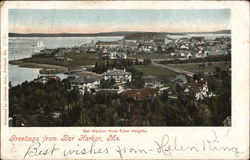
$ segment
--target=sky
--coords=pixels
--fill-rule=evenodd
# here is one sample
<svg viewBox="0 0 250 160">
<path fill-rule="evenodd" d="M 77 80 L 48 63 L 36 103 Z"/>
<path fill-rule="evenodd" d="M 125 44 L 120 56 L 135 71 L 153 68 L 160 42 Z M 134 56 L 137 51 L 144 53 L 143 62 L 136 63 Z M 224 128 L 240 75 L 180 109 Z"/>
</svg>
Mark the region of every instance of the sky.
<svg viewBox="0 0 250 160">
<path fill-rule="evenodd" d="M 230 9 L 208 9 L 196 10 L 192 9 L 188 10 L 166 10 L 112 10 L 73 10 L 33 9 L 9 9 L 9 32 L 20 33 L 96 33 L 103 32 L 126 31 L 174 32 L 197 32 L 214 31 L 230 29 Z"/>
</svg>

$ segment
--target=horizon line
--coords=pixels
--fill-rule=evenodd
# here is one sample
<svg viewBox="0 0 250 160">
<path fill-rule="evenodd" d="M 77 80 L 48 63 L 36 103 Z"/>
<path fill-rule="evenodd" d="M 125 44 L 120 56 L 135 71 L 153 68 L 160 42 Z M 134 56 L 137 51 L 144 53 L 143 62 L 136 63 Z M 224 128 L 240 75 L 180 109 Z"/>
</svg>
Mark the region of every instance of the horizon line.
<svg viewBox="0 0 250 160">
<path fill-rule="evenodd" d="M 138 32 L 144 33 L 142 32 L 151 33 L 188 33 L 192 32 L 190 33 L 194 32 L 196 33 L 211 32 L 226 31 L 231 31 L 231 29 L 224 29 L 224 30 L 208 31 L 191 31 L 175 32 L 167 32 L 151 31 L 116 31 L 102 32 L 88 33 L 84 32 L 86 33 L 71 33 L 73 32 L 68 33 L 64 32 L 58 33 L 42 33 L 36 32 L 28 33 L 12 32 L 8 32 L 8 34 L 12 33 L 13 34 L 97 34 L 108 33 L 112 33 L 127 32 L 136 32 L 140 33 Z"/>
</svg>

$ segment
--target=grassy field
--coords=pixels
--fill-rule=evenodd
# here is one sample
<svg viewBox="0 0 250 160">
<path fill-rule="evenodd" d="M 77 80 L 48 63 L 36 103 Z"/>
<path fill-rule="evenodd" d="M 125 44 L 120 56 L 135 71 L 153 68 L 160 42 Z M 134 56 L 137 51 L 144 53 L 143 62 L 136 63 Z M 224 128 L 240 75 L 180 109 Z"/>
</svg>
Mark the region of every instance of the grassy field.
<svg viewBox="0 0 250 160">
<path fill-rule="evenodd" d="M 134 68 L 138 70 L 143 72 L 145 76 L 146 75 L 151 75 L 155 76 L 159 79 L 165 82 L 167 86 L 171 84 L 170 80 L 174 78 L 178 73 L 174 72 L 164 68 L 160 67 L 153 66 L 149 65 L 151 66 L 135 66 Z"/>
<path fill-rule="evenodd" d="M 164 59 L 169 58 L 169 55 L 167 54 L 161 53 L 163 54 L 157 53 L 152 53 L 150 54 L 140 54 L 129 56 L 130 57 L 142 59 L 148 59 L 146 58 L 153 59 Z"/>
<path fill-rule="evenodd" d="M 88 65 L 93 65 L 99 60 L 96 54 L 82 54 L 70 53 L 72 54 L 67 54 L 66 57 L 72 59 L 72 61 L 62 61 L 60 62 L 56 61 L 54 57 L 33 57 L 22 60 L 25 62 L 37 63 L 41 64 L 45 64 L 56 65 L 66 67 L 74 67 Z"/>
<path fill-rule="evenodd" d="M 227 70 L 225 71 L 229 70 L 230 67 L 231 69 L 231 63 L 229 62 L 224 62 L 212 63 L 206 62 L 205 64 L 205 68 L 201 67 L 200 68 L 200 64 L 201 64 L 203 63 L 196 64 L 198 63 L 192 64 L 171 64 L 170 66 L 176 67 L 177 68 L 181 68 L 188 71 L 195 72 L 210 72 L 215 71 L 215 67 L 219 66 L 222 70 Z"/>
</svg>

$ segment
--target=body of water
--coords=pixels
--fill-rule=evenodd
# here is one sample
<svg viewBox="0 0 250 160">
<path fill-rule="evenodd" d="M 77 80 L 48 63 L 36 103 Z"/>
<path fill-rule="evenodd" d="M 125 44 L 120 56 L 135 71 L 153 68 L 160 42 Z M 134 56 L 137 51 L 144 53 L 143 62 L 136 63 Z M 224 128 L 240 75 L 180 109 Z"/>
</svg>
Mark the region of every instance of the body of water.
<svg viewBox="0 0 250 160">
<path fill-rule="evenodd" d="M 167 37 L 175 39 L 185 38 L 198 37 L 204 37 L 206 39 L 212 40 L 218 37 L 231 37 L 231 34 L 185 34 L 181 35 L 168 35 Z"/>
<path fill-rule="evenodd" d="M 116 41 L 124 38 L 120 36 L 116 36 L 114 37 L 10 37 L 9 40 L 9 60 L 16 60 L 30 57 L 33 53 L 32 45 L 36 45 L 38 42 L 42 41 L 46 48 L 50 49 L 54 48 L 65 47 L 70 47 L 79 46 L 83 44 L 89 43 L 93 40 L 95 43 L 99 40 L 104 41 Z M 27 68 L 16 66 L 18 65 L 13 65 L 9 64 L 9 82 L 11 82 L 13 87 L 24 82 L 25 81 L 31 81 L 38 77 L 39 75 L 39 68 Z M 67 77 L 67 75 L 63 74 L 55 74 L 58 76 L 62 79 Z"/>
<path fill-rule="evenodd" d="M 9 40 L 9 60 L 16 60 L 31 57 L 32 53 L 33 55 L 33 50 L 32 45 L 36 45 L 37 43 L 42 41 L 46 48 L 50 49 L 62 47 L 70 47 L 79 46 L 83 44 L 89 43 L 92 41 L 97 42 L 98 40 L 105 41 L 115 41 L 123 39 L 123 37 L 121 36 L 111 36 L 107 37 L 10 37 Z M 31 81 L 38 77 L 39 75 L 39 68 L 28 68 L 20 67 L 16 65 L 9 65 L 9 82 L 11 82 L 13 87 L 24 82 L 25 81 Z M 175 39 L 177 39 L 185 37 L 190 38 L 194 36 L 203 36 L 207 39 L 214 39 L 218 37 L 229 37 L 232 35 L 228 34 L 187 34 L 185 35 L 169 35 L 168 37 Z M 63 74 L 55 74 L 58 76 L 62 79 L 67 77 L 67 75 Z"/>
</svg>

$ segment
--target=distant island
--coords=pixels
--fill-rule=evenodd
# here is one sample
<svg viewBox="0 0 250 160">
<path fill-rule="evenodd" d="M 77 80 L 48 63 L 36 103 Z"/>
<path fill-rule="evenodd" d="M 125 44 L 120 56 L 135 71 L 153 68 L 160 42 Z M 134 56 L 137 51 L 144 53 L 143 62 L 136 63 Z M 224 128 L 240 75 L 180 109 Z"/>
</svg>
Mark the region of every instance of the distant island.
<svg viewBox="0 0 250 160">
<path fill-rule="evenodd" d="M 9 37 L 88 37 L 107 36 L 125 36 L 125 39 L 130 39 L 133 37 L 149 36 L 150 37 L 156 35 L 156 36 L 163 35 L 161 36 L 170 35 L 176 35 L 195 34 L 231 34 L 231 30 L 220 30 L 222 31 L 208 32 L 182 32 L 178 33 L 170 32 L 146 32 L 130 31 L 112 32 L 93 33 L 61 33 L 53 34 L 35 33 L 31 33 L 27 34 L 21 33 L 9 33 Z"/>
</svg>

